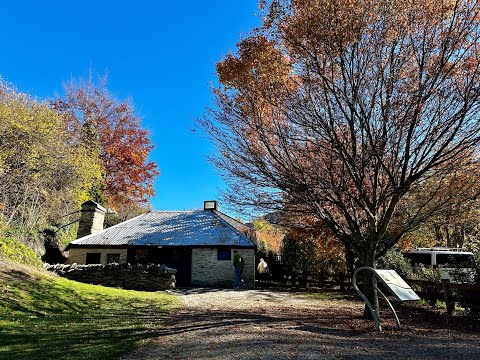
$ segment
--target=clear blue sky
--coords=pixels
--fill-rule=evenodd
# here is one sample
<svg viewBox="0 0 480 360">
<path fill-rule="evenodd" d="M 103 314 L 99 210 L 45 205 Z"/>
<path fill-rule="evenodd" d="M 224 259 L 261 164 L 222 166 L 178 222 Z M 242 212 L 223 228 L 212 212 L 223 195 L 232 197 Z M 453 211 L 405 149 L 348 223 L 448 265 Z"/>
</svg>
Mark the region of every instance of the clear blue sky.
<svg viewBox="0 0 480 360">
<path fill-rule="evenodd" d="M 215 199 L 224 184 L 214 169 L 204 157 L 211 151 L 211 145 L 203 138 L 193 133 L 194 119 L 201 116 L 206 106 L 211 104 L 210 84 L 216 81 L 214 65 L 232 50 L 242 35 L 246 35 L 259 23 L 256 0 L 138 1 L 64 1 L 26 1 L 3 1 L 0 7 L 2 32 L 0 36 L 0 76 L 12 83 L 21 91 L 43 98 L 51 97 L 62 92 L 62 83 L 68 82 L 71 77 L 86 77 L 91 65 L 98 73 L 109 72 L 109 90 L 119 99 L 132 97 L 137 111 L 144 117 L 143 125 L 152 132 L 152 140 L 156 147 L 150 158 L 159 165 L 161 174 L 156 183 L 156 197 L 151 201 L 154 209 L 189 209 L 202 207 L 204 200 Z"/>
</svg>

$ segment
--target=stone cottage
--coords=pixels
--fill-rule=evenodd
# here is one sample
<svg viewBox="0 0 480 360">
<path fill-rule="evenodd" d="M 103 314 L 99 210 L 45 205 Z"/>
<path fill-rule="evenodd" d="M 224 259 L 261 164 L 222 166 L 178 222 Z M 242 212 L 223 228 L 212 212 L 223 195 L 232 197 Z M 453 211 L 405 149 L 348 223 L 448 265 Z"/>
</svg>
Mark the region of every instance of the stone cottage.
<svg viewBox="0 0 480 360">
<path fill-rule="evenodd" d="M 232 262 L 234 249 L 238 251 L 245 260 L 243 278 L 247 286 L 254 286 L 255 267 L 254 262 L 256 245 L 251 239 L 249 227 L 219 211 L 216 201 L 205 201 L 203 210 L 179 211 L 152 211 L 106 229 L 102 230 L 106 209 L 91 200 L 82 205 L 82 212 L 77 239 L 71 242 L 66 249 L 69 253 L 67 262 L 81 264 L 100 264 L 115 263 L 146 264 L 150 263 L 161 264 L 177 269 L 176 280 L 178 286 L 232 286 L 234 278 Z"/>
</svg>

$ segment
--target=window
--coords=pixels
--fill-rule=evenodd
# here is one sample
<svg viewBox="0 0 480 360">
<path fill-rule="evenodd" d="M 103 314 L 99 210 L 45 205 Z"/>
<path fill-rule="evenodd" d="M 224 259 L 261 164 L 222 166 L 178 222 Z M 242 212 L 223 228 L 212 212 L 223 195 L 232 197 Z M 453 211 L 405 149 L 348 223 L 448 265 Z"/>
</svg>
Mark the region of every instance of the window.
<svg viewBox="0 0 480 360">
<path fill-rule="evenodd" d="M 437 265 L 441 267 L 452 267 L 471 268 L 475 268 L 475 263 L 473 255 L 469 254 L 436 254 Z"/>
<path fill-rule="evenodd" d="M 422 253 L 406 253 L 405 256 L 406 257 L 411 260 L 412 265 L 422 264 L 425 266 L 431 266 L 432 264 L 431 258 L 432 258 L 431 254 L 429 253 L 426 254 Z"/>
<path fill-rule="evenodd" d="M 145 249 L 137 249 L 135 252 L 135 262 L 138 263 L 147 263 L 148 257 L 148 251 Z"/>
<path fill-rule="evenodd" d="M 101 262 L 100 263 L 101 254 L 99 253 L 87 253 L 86 256 L 86 264 L 100 264 Z"/>
<path fill-rule="evenodd" d="M 217 249 L 217 260 L 231 260 L 231 249 Z"/>
<path fill-rule="evenodd" d="M 107 264 L 116 263 L 120 263 L 120 254 L 116 253 L 112 254 L 107 254 Z"/>
</svg>

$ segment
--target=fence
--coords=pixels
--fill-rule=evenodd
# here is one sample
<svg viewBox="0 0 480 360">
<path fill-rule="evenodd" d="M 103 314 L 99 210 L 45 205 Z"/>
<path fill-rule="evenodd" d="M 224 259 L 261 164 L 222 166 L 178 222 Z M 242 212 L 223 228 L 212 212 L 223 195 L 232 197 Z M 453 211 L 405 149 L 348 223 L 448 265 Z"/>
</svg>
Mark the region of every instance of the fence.
<svg viewBox="0 0 480 360">
<path fill-rule="evenodd" d="M 406 280 L 418 294 L 421 298 L 428 301 L 433 305 L 435 304 L 437 300 L 444 301 L 446 305 L 446 310 L 449 315 L 453 314 L 456 303 L 470 310 L 471 313 L 480 314 L 480 284 L 462 284 L 452 283 L 448 280 L 444 279 L 440 283 L 431 281 L 417 280 Z"/>
<path fill-rule="evenodd" d="M 350 278 L 342 272 L 340 272 L 332 276 L 326 275 L 324 271 L 320 271 L 319 273 L 315 274 L 298 273 L 282 274 L 274 277 L 264 274 L 256 274 L 256 287 L 279 287 L 310 288 L 330 288 L 337 287 L 341 290 L 343 290 L 350 285 Z"/>
</svg>

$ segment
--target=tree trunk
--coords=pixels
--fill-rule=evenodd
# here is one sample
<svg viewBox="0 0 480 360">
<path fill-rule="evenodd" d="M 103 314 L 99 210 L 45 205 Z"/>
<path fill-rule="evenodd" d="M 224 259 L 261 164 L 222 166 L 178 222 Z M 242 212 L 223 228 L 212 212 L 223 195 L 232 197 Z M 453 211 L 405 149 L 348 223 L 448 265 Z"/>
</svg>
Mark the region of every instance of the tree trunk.
<svg viewBox="0 0 480 360">
<path fill-rule="evenodd" d="M 450 232 L 449 230 L 449 226 L 447 223 L 445 226 L 444 224 L 444 229 L 446 236 L 447 243 L 447 247 L 452 247 L 451 240 Z"/>
<path fill-rule="evenodd" d="M 364 285 L 363 292 L 370 303 L 373 309 L 380 319 L 379 310 L 378 294 L 375 286 L 376 279 L 373 275 L 371 271 L 362 271 L 362 281 Z M 368 266 L 374 269 L 376 268 L 375 258 L 374 254 L 367 254 L 361 266 Z M 363 318 L 373 320 L 370 310 L 365 303 Z"/>
<path fill-rule="evenodd" d="M 464 246 L 465 240 L 465 233 L 466 233 L 465 229 L 465 225 L 462 224 L 460 228 L 460 234 L 458 246 L 461 248 L 465 247 Z"/>
<path fill-rule="evenodd" d="M 442 246 L 444 241 L 440 225 L 435 223 L 433 226 L 434 233 L 436 241 L 436 246 Z"/>
<path fill-rule="evenodd" d="M 347 272 L 349 279 L 352 279 L 354 271 L 355 271 L 355 254 L 352 250 L 347 247 L 345 249 L 345 256 L 346 266 Z"/>
<path fill-rule="evenodd" d="M 460 239 L 460 230 L 457 224 L 456 225 L 455 223 L 454 228 L 452 235 L 451 247 L 459 247 Z"/>
</svg>

